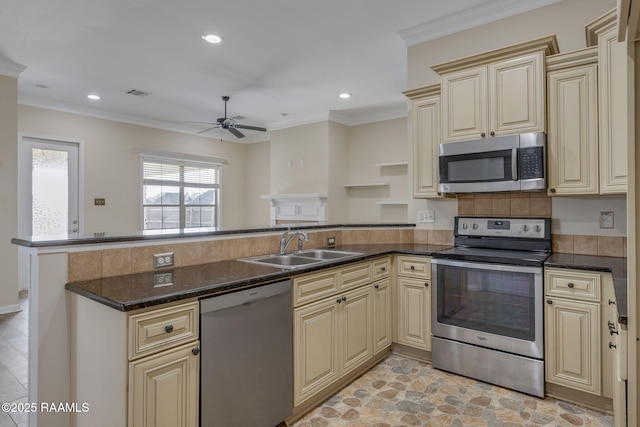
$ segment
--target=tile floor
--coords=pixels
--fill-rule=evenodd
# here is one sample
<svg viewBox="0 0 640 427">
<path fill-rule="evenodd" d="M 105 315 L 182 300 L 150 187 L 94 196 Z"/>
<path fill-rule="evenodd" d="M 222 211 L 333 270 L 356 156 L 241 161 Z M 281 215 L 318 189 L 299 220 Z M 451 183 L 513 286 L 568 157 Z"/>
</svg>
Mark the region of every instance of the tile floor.
<svg viewBox="0 0 640 427">
<path fill-rule="evenodd" d="M 20 303 L 22 311 L 14 314 L 0 315 L 0 403 L 27 402 L 28 364 L 27 360 L 28 354 L 28 300 L 26 292 L 20 292 Z M 0 410 L 0 427 L 6 427 L 27 426 L 27 416 L 23 413 L 6 413 Z"/>
<path fill-rule="evenodd" d="M 613 417 L 550 398 L 541 399 L 433 369 L 429 364 L 393 354 L 300 420 L 293 427 L 369 427 L 442 426 L 462 427 L 473 426 L 503 427 L 558 426 L 568 427 L 575 426 L 613 426 Z"/>
</svg>

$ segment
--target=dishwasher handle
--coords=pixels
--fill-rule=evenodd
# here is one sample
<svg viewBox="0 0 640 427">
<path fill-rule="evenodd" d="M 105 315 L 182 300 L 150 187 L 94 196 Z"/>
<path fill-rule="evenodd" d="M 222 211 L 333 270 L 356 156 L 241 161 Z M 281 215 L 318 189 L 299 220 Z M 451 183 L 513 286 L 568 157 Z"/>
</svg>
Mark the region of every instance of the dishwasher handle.
<svg viewBox="0 0 640 427">
<path fill-rule="evenodd" d="M 269 283 L 264 285 L 240 291 L 222 295 L 204 298 L 200 300 L 200 311 L 201 315 L 244 304 L 249 304 L 255 302 L 291 291 L 292 283 L 290 279 L 273 283 Z"/>
</svg>

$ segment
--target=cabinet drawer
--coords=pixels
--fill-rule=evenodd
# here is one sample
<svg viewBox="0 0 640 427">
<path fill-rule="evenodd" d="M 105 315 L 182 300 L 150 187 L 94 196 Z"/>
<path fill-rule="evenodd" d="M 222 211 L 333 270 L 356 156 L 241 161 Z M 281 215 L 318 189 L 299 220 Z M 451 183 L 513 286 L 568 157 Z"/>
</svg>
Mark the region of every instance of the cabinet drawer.
<svg viewBox="0 0 640 427">
<path fill-rule="evenodd" d="M 131 360 L 153 353 L 161 351 L 198 339 L 199 333 L 199 302 L 194 302 L 132 315 L 129 318 L 129 356 Z"/>
<path fill-rule="evenodd" d="M 430 258 L 423 257 L 399 256 L 397 259 L 398 275 L 419 278 L 430 279 L 431 275 L 431 263 Z"/>
<path fill-rule="evenodd" d="M 601 297 L 601 275 L 597 274 L 573 270 L 547 269 L 545 279 L 546 292 L 548 296 L 558 296 L 568 298 L 596 301 L 600 301 Z"/>
<path fill-rule="evenodd" d="M 298 306 L 321 298 L 337 292 L 338 290 L 337 269 L 324 271 L 299 277 L 293 279 L 294 306 Z"/>
<path fill-rule="evenodd" d="M 388 277 L 390 274 L 390 257 L 384 257 L 386 258 L 375 260 L 373 262 L 373 280 L 376 281 L 382 278 Z"/>
<path fill-rule="evenodd" d="M 373 281 L 373 266 L 372 262 L 364 262 L 351 265 L 347 265 L 340 270 L 341 276 L 340 290 L 350 289 Z"/>
</svg>

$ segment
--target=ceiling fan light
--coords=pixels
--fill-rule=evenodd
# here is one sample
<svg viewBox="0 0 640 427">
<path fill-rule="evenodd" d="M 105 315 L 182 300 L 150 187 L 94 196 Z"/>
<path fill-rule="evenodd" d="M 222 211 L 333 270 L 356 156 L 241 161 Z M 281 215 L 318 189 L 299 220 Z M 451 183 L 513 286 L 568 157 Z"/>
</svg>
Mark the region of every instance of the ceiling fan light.
<svg viewBox="0 0 640 427">
<path fill-rule="evenodd" d="M 99 100 L 101 99 L 99 95 L 95 94 L 88 94 L 87 97 L 88 99 L 93 100 Z"/>
<path fill-rule="evenodd" d="M 219 36 L 214 34 L 210 34 L 206 35 L 203 35 L 202 38 L 209 43 L 216 44 L 220 43 L 222 40 L 223 39 Z"/>
<path fill-rule="evenodd" d="M 349 93 L 342 93 L 338 96 L 342 99 L 349 99 L 352 95 Z"/>
</svg>

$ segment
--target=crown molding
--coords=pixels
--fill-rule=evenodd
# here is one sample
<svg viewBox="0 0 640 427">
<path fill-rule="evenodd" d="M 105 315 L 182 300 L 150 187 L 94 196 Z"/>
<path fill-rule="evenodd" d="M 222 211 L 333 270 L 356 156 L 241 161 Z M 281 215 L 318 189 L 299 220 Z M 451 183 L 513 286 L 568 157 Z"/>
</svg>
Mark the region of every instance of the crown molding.
<svg viewBox="0 0 640 427">
<path fill-rule="evenodd" d="M 487 4 L 481 5 L 459 12 L 435 19 L 419 25 L 403 30 L 397 33 L 404 41 L 408 47 L 472 28 L 485 24 L 516 15 L 559 2 L 560 0 L 496 0 Z"/>
<path fill-rule="evenodd" d="M 392 108 L 386 111 L 369 115 L 357 117 L 350 117 L 346 114 L 334 111 L 325 112 L 284 120 L 268 124 L 269 130 L 279 130 L 309 124 L 326 121 L 331 121 L 348 126 L 353 126 L 400 118 L 404 118 L 408 116 L 407 106 L 402 107 Z"/>
<path fill-rule="evenodd" d="M 27 67 L 23 65 L 14 62 L 6 59 L 0 59 L 0 74 L 9 77 L 18 78 L 19 74 L 23 72 Z"/>
</svg>

